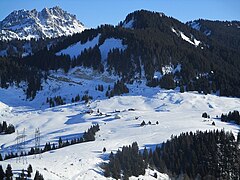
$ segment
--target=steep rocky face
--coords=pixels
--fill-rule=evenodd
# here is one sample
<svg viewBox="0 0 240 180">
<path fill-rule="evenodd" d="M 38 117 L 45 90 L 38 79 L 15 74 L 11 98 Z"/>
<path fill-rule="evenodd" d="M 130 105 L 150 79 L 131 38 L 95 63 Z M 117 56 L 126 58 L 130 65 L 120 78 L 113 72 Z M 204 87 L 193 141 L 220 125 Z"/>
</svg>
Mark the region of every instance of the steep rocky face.
<svg viewBox="0 0 240 180">
<path fill-rule="evenodd" d="M 0 40 L 24 39 L 28 40 L 32 38 L 36 39 L 43 38 L 43 39 L 48 38 L 54 38 L 62 36 L 72 35 L 73 34 L 82 32 L 85 28 L 83 24 L 76 19 L 76 16 L 69 13 L 61 9 L 61 8 L 57 6 L 52 8 L 45 8 L 39 12 L 35 9 L 31 10 L 24 10 L 14 11 L 10 14 L 2 21 L 0 23 Z"/>
</svg>

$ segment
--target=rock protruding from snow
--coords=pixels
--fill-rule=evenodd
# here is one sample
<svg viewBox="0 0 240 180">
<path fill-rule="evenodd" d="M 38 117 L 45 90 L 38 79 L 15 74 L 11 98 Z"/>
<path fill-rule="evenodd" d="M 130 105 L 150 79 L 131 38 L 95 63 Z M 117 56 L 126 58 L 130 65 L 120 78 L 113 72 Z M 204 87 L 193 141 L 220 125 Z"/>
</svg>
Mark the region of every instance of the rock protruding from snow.
<svg viewBox="0 0 240 180">
<path fill-rule="evenodd" d="M 39 12 L 35 9 L 31 10 L 32 11 L 26 10 L 22 10 L 14 11 L 7 16 L 4 20 L 0 22 L 0 40 L 24 39 L 28 40 L 32 38 L 36 39 L 43 38 L 43 39 L 48 38 L 54 38 L 62 36 L 72 35 L 73 34 L 82 32 L 85 28 L 83 24 L 76 19 L 76 16 L 69 13 L 61 9 L 61 8 L 57 6 L 52 8 L 45 8 Z"/>
</svg>

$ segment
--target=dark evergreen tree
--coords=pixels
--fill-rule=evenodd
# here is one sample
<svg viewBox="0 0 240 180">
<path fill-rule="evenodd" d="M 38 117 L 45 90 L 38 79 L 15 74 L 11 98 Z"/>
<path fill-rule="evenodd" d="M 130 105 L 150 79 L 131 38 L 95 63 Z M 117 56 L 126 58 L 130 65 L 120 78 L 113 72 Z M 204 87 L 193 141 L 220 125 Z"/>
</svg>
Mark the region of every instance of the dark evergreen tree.
<svg viewBox="0 0 240 180">
<path fill-rule="evenodd" d="M 180 87 L 180 92 L 183 93 L 184 91 L 184 86 L 182 84 Z"/>
<path fill-rule="evenodd" d="M 31 164 L 30 163 L 27 169 L 27 177 L 31 177 L 31 174 L 33 171 Z"/>
<path fill-rule="evenodd" d="M 3 170 L 2 165 L 0 165 L 0 179 L 3 180 L 5 176 L 5 174 Z"/>
<path fill-rule="evenodd" d="M 104 146 L 103 151 L 104 154 L 106 152 L 106 148 Z"/>
<path fill-rule="evenodd" d="M 105 165 L 104 170 L 105 168 L 105 173 L 104 173 L 106 177 L 110 174 L 113 178 L 118 179 L 122 176 L 121 175 L 123 172 L 123 177 L 126 179 L 131 176 L 137 176 L 145 174 L 145 171 L 146 165 L 144 162 L 142 154 L 139 151 L 138 145 L 135 141 L 132 145 L 133 146 L 124 146 L 122 149 L 122 151 L 118 150 L 115 156 L 112 152 L 109 157 L 110 161 L 109 163 Z"/>
<path fill-rule="evenodd" d="M 146 125 L 145 121 L 141 121 L 143 122 L 139 125 L 142 126 Z"/>
<path fill-rule="evenodd" d="M 2 129 L 4 133 L 5 132 L 7 131 L 7 125 L 6 121 L 3 121 Z"/>
<path fill-rule="evenodd" d="M 148 153 L 146 147 L 143 151 L 143 154 L 140 153 L 137 144 L 133 142 L 132 146 L 125 146 L 114 155 L 111 153 L 109 157 L 109 162 L 105 167 L 107 174 L 115 178 L 119 178 L 123 175 L 127 177 L 132 176 L 137 176 L 145 173 L 145 169 L 147 168 L 147 164 L 151 167 L 163 173 L 167 173 L 173 178 L 198 179 L 204 179 L 208 178 L 215 179 L 240 179 L 240 161 L 239 157 L 240 153 L 239 145 L 231 132 L 226 132 L 223 130 L 213 130 L 215 131 L 203 132 L 198 131 L 195 133 L 183 133 L 179 136 L 172 136 L 170 140 L 160 146 L 157 146 L 153 152 L 151 148 Z"/>
<path fill-rule="evenodd" d="M 157 179 L 157 173 L 155 172 L 153 176 L 153 177 Z"/>
<path fill-rule="evenodd" d="M 223 113 L 221 116 L 221 121 L 228 122 L 232 121 L 236 123 L 236 124 L 240 124 L 240 116 L 239 112 L 235 110 L 236 111 L 231 112 L 231 111 L 227 114 L 224 115 Z"/>
<path fill-rule="evenodd" d="M 171 74 L 168 74 L 164 75 L 160 81 L 160 84 L 161 88 L 170 89 L 174 89 L 175 87 L 174 76 Z"/>
<path fill-rule="evenodd" d="M 240 145 L 240 132 L 239 130 L 237 137 L 237 141 Z"/>
<path fill-rule="evenodd" d="M 11 165 L 9 163 L 7 166 L 5 175 L 7 180 L 11 180 L 13 176 L 12 169 Z"/>
<path fill-rule="evenodd" d="M 208 116 L 208 115 L 205 111 L 202 115 L 203 118 L 207 118 Z"/>
<path fill-rule="evenodd" d="M 60 136 L 58 142 L 58 146 L 60 149 L 63 145 L 63 142 L 61 137 Z"/>
<path fill-rule="evenodd" d="M 43 176 L 38 172 L 40 171 L 36 171 L 34 178 L 34 180 L 44 180 Z"/>
<path fill-rule="evenodd" d="M 20 175 L 20 179 L 22 180 L 25 180 L 25 172 L 23 168 Z"/>
</svg>

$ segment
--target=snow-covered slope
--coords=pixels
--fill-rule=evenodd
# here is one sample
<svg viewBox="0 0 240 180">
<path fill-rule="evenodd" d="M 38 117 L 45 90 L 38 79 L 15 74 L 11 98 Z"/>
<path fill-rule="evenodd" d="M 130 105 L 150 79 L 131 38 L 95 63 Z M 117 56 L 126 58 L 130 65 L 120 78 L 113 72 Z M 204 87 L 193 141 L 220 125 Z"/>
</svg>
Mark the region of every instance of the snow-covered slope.
<svg viewBox="0 0 240 180">
<path fill-rule="evenodd" d="M 197 47 L 202 42 L 198 40 L 192 37 L 192 38 L 187 37 L 184 33 L 173 28 L 172 27 L 172 32 L 173 32 L 180 37 L 185 41 Z"/>
<path fill-rule="evenodd" d="M 55 38 L 60 36 L 64 36 L 71 35 L 75 33 L 81 33 L 85 28 L 82 23 L 77 20 L 75 15 L 70 14 L 57 6 L 52 8 L 44 8 L 40 13 L 35 9 L 30 11 L 28 10 L 22 10 L 14 11 L 10 14 L 2 21 L 0 23 L 0 40 L 22 39 L 26 39 L 28 40 L 32 38 L 36 39 L 41 38 Z"/>
<path fill-rule="evenodd" d="M 56 55 L 61 55 L 61 54 L 65 55 L 69 55 L 71 58 L 79 56 L 84 49 L 87 49 L 92 48 L 97 45 L 98 45 L 100 35 L 97 36 L 90 41 L 87 41 L 87 42 L 83 44 L 80 42 L 77 43 L 72 45 L 67 48 L 60 51 L 61 52 L 56 53 Z"/>
<path fill-rule="evenodd" d="M 236 98 L 219 97 L 214 95 L 204 95 L 193 92 L 179 93 L 178 90 L 163 90 L 159 88 L 150 88 L 144 85 L 146 83 L 136 83 L 129 85 L 130 93 L 122 96 L 116 96 L 109 99 L 105 97 L 105 93 L 109 84 L 112 88 L 114 82 L 119 77 L 111 76 L 107 74 L 98 74 L 90 69 L 86 70 L 76 68 L 67 75 L 59 72 L 52 73 L 44 85 L 43 90 L 39 92 L 34 100 L 29 102 L 21 100 L 23 93 L 19 88 L 0 89 L 0 122 L 4 120 L 14 125 L 17 131 L 22 132 L 25 128 L 26 136 L 26 148 L 34 147 L 35 143 L 34 138 L 34 133 L 36 128 L 40 128 L 41 136 L 41 145 L 44 146 L 46 142 L 57 143 L 59 137 L 65 140 L 69 140 L 74 137 L 80 137 L 84 131 L 88 129 L 92 124 L 99 123 L 101 129 L 97 133 L 95 141 L 70 146 L 56 150 L 50 151 L 42 154 L 42 158 L 31 156 L 27 156 L 27 163 L 32 165 L 35 170 L 39 170 L 42 175 L 47 179 L 105 179 L 100 164 L 107 161 L 107 157 L 111 151 L 115 152 L 124 145 L 128 145 L 135 141 L 137 141 L 141 149 L 145 147 L 150 148 L 167 140 L 172 134 L 178 135 L 182 132 L 190 131 L 220 129 L 231 130 L 235 135 L 238 131 L 237 125 L 222 122 L 215 116 L 240 108 L 240 99 Z M 1 153 L 5 153 L 15 151 L 15 139 L 18 133 L 14 133 L 9 135 L 0 135 Z M 61 106 L 49 108 L 46 102 L 46 98 L 61 94 L 66 100 L 68 104 Z M 77 94 L 83 95 L 86 91 L 95 98 L 90 103 L 86 104 L 84 102 L 70 103 L 70 99 Z M 5 170 L 8 163 L 11 163 L 13 170 L 20 170 L 29 166 L 23 162 L 17 163 L 16 159 L 12 159 L 1 162 Z M 148 169 L 146 175 L 140 178 L 151 179 L 154 172 Z M 211 115 L 211 119 L 203 119 L 201 116 L 204 111 Z M 94 89 L 99 84 L 103 84 L 104 88 L 103 93 Z M 146 122 L 151 121 L 152 125 L 140 127 L 140 123 L 144 120 Z M 168 179 L 167 175 L 159 174 L 160 179 Z M 92 114 L 84 113 L 90 109 L 94 110 Z M 107 150 L 106 153 L 101 152 L 104 146 Z M 115 115 L 121 116 L 121 119 L 115 119 Z M 214 120 L 217 126 L 211 125 Z M 97 113 L 98 109 L 102 114 Z M 130 112 L 129 109 L 136 109 Z M 138 179 L 133 177 L 130 179 Z"/>
<path fill-rule="evenodd" d="M 101 35 L 99 33 L 97 36 L 90 41 L 88 41 L 85 43 L 78 42 L 78 43 L 72 45 L 67 48 L 60 51 L 55 54 L 58 55 L 69 55 L 71 58 L 79 56 L 84 50 L 85 49 L 93 48 L 94 46 L 98 46 L 100 50 L 102 60 L 106 60 L 108 55 L 109 51 L 113 49 L 125 50 L 127 47 L 127 45 L 123 45 L 123 43 L 121 39 L 111 38 L 106 39 L 103 43 L 104 44 L 99 45 L 99 39 Z"/>
</svg>

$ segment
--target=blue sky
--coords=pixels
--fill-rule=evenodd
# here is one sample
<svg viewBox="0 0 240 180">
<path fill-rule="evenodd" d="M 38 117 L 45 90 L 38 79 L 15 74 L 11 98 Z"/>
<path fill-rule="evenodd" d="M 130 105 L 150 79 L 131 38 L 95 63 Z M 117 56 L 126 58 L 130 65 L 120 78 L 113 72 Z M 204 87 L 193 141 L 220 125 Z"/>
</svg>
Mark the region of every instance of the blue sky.
<svg viewBox="0 0 240 180">
<path fill-rule="evenodd" d="M 88 27 L 95 27 L 101 24 L 111 24 L 115 25 L 125 18 L 127 14 L 136 10 L 144 9 L 161 12 L 165 13 L 167 16 L 171 16 L 183 22 L 187 21 L 201 18 L 205 19 L 218 20 L 240 20 L 240 0 L 0 0 L 0 20 L 3 20 L 8 14 L 14 10 L 25 9 L 30 10 L 36 8 L 37 10 L 41 10 L 45 7 L 52 7 L 57 5 L 71 13 L 77 15 L 77 18 Z"/>
</svg>

